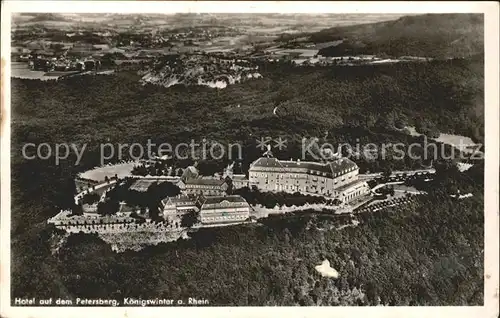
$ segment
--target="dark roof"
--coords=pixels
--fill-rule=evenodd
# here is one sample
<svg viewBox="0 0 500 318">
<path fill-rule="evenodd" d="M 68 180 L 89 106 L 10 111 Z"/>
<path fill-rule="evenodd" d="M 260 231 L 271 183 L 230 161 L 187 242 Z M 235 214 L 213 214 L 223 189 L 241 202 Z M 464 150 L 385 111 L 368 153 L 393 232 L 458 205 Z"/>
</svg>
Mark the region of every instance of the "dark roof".
<svg viewBox="0 0 500 318">
<path fill-rule="evenodd" d="M 359 167 L 351 160 L 347 158 L 341 158 L 339 159 L 338 159 L 329 163 L 330 166 L 332 171 L 335 172 L 339 172 L 343 170 L 351 169 L 355 169 Z"/>
<path fill-rule="evenodd" d="M 257 159 L 252 165 L 252 166 L 261 167 L 283 167 L 283 166 L 278 159 L 274 158 L 260 157 L 262 158 Z"/>
<path fill-rule="evenodd" d="M 187 203 L 194 203 L 194 200 L 192 198 L 188 197 L 174 197 L 176 198 L 172 198 L 171 202 L 178 204 Z"/>
<path fill-rule="evenodd" d="M 242 175 L 238 174 L 234 174 L 232 177 L 233 180 L 239 180 L 248 181 L 248 178 L 247 180 L 246 175 L 240 174 Z"/>
<path fill-rule="evenodd" d="M 228 196 L 214 196 L 206 197 L 201 199 L 203 205 L 204 204 L 216 204 L 225 201 L 232 202 L 230 203 L 242 202 L 246 203 L 246 200 L 242 197 L 238 195 L 230 195 Z"/>
<path fill-rule="evenodd" d="M 270 158 L 262 157 L 255 161 L 252 165 L 252 167 L 262 167 L 289 168 L 302 168 L 314 171 L 322 172 L 327 173 L 342 173 L 342 171 L 350 169 L 357 168 L 357 166 L 354 162 L 347 158 L 341 158 L 327 163 L 300 161 L 287 161 L 279 160 L 275 158 Z"/>
<path fill-rule="evenodd" d="M 182 178 L 186 180 L 189 179 L 194 179 L 198 177 L 199 173 L 197 169 L 193 166 L 190 166 L 183 170 Z"/>
<path fill-rule="evenodd" d="M 219 186 L 223 185 L 226 181 L 225 180 L 210 178 L 189 178 L 191 179 L 187 179 L 184 183 L 187 185 L 189 184 L 204 185 L 210 185 Z"/>
<path fill-rule="evenodd" d="M 168 203 L 170 200 L 170 203 L 177 205 L 178 204 L 182 205 L 183 204 L 194 204 L 194 200 L 191 198 L 187 196 L 183 196 L 179 197 L 170 197 L 166 198 L 161 201 L 164 205 Z"/>
</svg>

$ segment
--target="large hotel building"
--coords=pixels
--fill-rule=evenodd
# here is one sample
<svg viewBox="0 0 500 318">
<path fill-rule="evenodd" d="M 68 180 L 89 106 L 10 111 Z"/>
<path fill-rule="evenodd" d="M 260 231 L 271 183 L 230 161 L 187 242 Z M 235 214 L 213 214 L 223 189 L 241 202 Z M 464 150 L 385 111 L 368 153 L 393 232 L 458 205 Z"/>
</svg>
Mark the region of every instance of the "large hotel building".
<svg viewBox="0 0 500 318">
<path fill-rule="evenodd" d="M 344 202 L 348 202 L 355 198 L 369 193 L 369 187 L 364 181 L 358 180 L 359 168 L 354 162 L 347 158 L 340 158 L 330 162 L 322 163 L 318 162 L 294 161 L 279 160 L 272 157 L 262 157 L 253 162 L 250 166 L 249 171 L 249 185 L 254 186 L 264 191 L 281 191 L 293 193 L 298 192 L 306 194 L 316 194 L 338 199 Z"/>
</svg>

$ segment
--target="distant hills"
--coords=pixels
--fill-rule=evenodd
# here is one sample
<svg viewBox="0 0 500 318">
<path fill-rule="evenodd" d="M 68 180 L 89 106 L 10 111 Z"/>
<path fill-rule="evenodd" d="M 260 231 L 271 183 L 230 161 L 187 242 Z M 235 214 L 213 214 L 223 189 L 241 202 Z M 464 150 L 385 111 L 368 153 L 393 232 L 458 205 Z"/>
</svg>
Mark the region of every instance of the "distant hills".
<svg viewBox="0 0 500 318">
<path fill-rule="evenodd" d="M 336 25 L 350 25 L 362 23 L 370 23 L 390 20 L 401 16 L 401 14 L 277 14 L 251 13 L 185 13 L 169 14 L 165 13 L 131 14 L 101 13 L 17 13 L 12 15 L 13 30 L 19 30 L 35 26 L 40 27 L 69 30 L 79 29 L 99 28 L 116 31 L 131 28 L 136 29 L 142 27 L 163 29 L 215 25 L 238 28 L 251 33 L 262 28 L 268 34 L 272 34 L 278 28 L 299 31 L 313 32 Z"/>
<path fill-rule="evenodd" d="M 405 16 L 396 20 L 373 23 L 330 28 L 311 34 L 308 40 L 316 43 L 343 40 L 340 44 L 329 46 L 321 49 L 318 54 L 325 56 L 338 56 L 354 54 L 371 54 L 395 56 L 417 56 L 442 58 L 465 57 L 484 53 L 484 19 L 482 14 L 426 14 L 414 16 Z"/>
</svg>

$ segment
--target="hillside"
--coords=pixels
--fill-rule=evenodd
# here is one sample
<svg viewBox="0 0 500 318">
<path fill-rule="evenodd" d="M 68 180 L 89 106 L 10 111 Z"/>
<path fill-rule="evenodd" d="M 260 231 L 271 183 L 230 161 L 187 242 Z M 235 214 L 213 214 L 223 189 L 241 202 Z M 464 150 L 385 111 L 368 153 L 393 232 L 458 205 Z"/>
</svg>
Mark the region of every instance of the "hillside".
<svg viewBox="0 0 500 318">
<path fill-rule="evenodd" d="M 113 142 L 142 142 L 149 138 L 179 142 L 192 138 L 206 138 L 218 140 L 253 140 L 252 133 L 256 136 L 276 136 L 280 134 L 323 135 L 326 129 L 341 142 L 346 141 L 338 131 L 347 127 L 365 130 L 394 125 L 395 121 L 401 121 L 413 127 L 417 122 L 436 127 L 441 131 L 473 137 L 476 141 L 483 138 L 484 105 L 483 96 L 483 59 L 437 61 L 425 63 L 402 63 L 390 65 L 368 65 L 353 67 L 346 66 L 326 68 L 259 65 L 263 77 L 232 85 L 220 91 L 198 86 L 175 86 L 168 88 L 155 85 L 141 85 L 136 79 L 124 74 L 75 77 L 53 82 L 12 79 L 13 140 L 20 144 L 24 142 L 59 142 L 63 140 L 79 143 L 98 143 L 108 139 Z M 272 113 L 276 106 L 278 117 Z"/>
<path fill-rule="evenodd" d="M 482 165 L 476 165 L 464 174 L 444 175 L 443 184 L 432 184 L 433 194 L 416 204 L 393 209 L 382 215 L 367 215 L 357 227 L 335 231 L 336 221 L 317 217 L 265 220 L 261 226 L 246 226 L 205 231 L 195 234 L 192 240 L 160 245 L 139 252 L 113 253 L 105 243 L 92 236 L 73 236 L 55 256 L 48 243 L 54 232 L 45 221 L 60 209 L 72 207 L 76 171 L 95 166 L 99 161 L 99 143 L 168 142 L 172 144 L 205 138 L 220 141 L 244 141 L 245 162 L 263 153 L 255 146 L 255 138 L 267 136 L 323 136 L 326 130 L 330 136 L 329 142 L 410 144 L 417 138 L 393 131 L 396 124 L 435 126 L 441 131 L 460 133 L 480 140 L 484 138 L 483 61 L 480 56 L 473 59 L 321 68 L 278 65 L 258 65 L 263 77 L 217 90 L 196 86 L 140 85 L 136 75 L 121 71 L 113 75 L 80 76 L 54 82 L 12 79 L 12 297 L 19 297 L 172 297 L 210 297 L 211 305 L 444 305 L 483 304 L 482 268 L 483 228 Z M 28 143 L 87 143 L 82 162 L 76 167 L 68 160 L 57 166 L 53 160 L 22 160 L 21 145 Z M 405 160 L 384 160 L 359 163 L 361 169 L 380 170 L 386 167 L 400 170 L 420 164 L 406 155 Z M 455 184 L 473 187 L 474 198 L 457 202 L 442 194 Z M 324 281 L 315 272 L 313 267 L 326 258 L 341 275 L 339 280 Z M 296 156 L 301 152 L 290 143 L 281 158 Z"/>
<path fill-rule="evenodd" d="M 262 155 L 261 149 L 255 147 L 255 139 L 266 136 L 274 137 L 283 136 L 289 140 L 287 148 L 277 155 L 287 158 L 300 156 L 301 137 L 330 135 L 327 142 L 356 144 L 409 143 L 416 142 L 416 138 L 394 130 L 395 125 L 422 126 L 432 130 L 469 136 L 479 143 L 484 139 L 483 59 L 464 60 L 436 61 L 425 63 L 406 63 L 352 67 L 347 66 L 326 68 L 259 65 L 264 78 L 238 83 L 221 90 L 216 90 L 201 86 L 185 86 L 177 85 L 167 88 L 157 85 L 141 85 L 136 76 L 120 72 L 114 75 L 80 76 L 57 81 L 47 81 L 12 79 L 12 152 L 13 188 L 25 195 L 17 204 L 30 206 L 37 195 L 30 195 L 29 189 L 49 191 L 56 198 L 61 191 L 55 186 L 44 188 L 32 183 L 31 175 L 24 175 L 22 171 L 72 178 L 61 166 L 53 166 L 54 160 L 43 161 L 43 165 L 22 159 L 21 146 L 25 143 L 71 143 L 88 145 L 79 166 L 67 166 L 73 173 L 100 165 L 100 143 L 147 143 L 148 139 L 157 144 L 168 142 L 173 145 L 203 138 L 224 143 L 243 143 L 244 165 Z M 380 171 L 387 166 L 397 171 L 420 166 L 420 162 L 407 156 L 404 160 L 356 161 L 362 170 Z M 22 216 L 13 214 L 13 229 L 26 225 Z M 40 222 L 45 219 L 40 213 L 32 212 Z M 25 211 L 38 211 L 27 207 Z M 19 178 L 29 178 L 22 183 Z M 277 106 L 276 115 L 272 111 Z M 29 186 L 18 186 L 25 183 Z"/>
<path fill-rule="evenodd" d="M 122 298 L 127 297 L 184 299 L 196 294 L 209 299 L 211 305 L 465 305 L 483 305 L 483 299 L 483 190 L 481 182 L 470 182 L 470 178 L 476 179 L 485 172 L 482 167 L 474 167 L 461 178 L 456 173 L 443 179 L 472 185 L 475 197 L 465 200 L 453 200 L 442 195 L 443 186 L 433 185 L 431 195 L 423 197 L 413 204 L 393 208 L 374 214 L 356 215 L 360 222 L 358 226 L 339 229 L 342 219 L 328 215 L 312 215 L 304 211 L 295 216 L 274 217 L 261 221 L 261 226 L 252 225 L 203 230 L 192 235 L 192 239 L 149 247 L 139 252 L 114 253 L 109 246 L 95 236 L 80 234 L 70 237 L 54 256 L 48 239 L 55 236 L 55 229 L 34 227 L 28 235 L 13 238 L 13 295 L 56 297 Z M 313 268 L 326 258 L 341 275 L 337 280 L 321 278 Z M 56 204 L 56 199 L 41 191 L 41 202 Z M 54 178 L 49 176 L 51 186 L 63 185 Z M 13 204 L 13 213 L 24 213 L 18 206 Z"/>
<path fill-rule="evenodd" d="M 319 54 L 325 56 L 335 56 L 353 54 L 386 54 L 392 56 L 415 56 L 444 58 L 469 56 L 484 53 L 484 17 L 480 14 L 427 14 L 415 16 L 405 16 L 393 21 L 330 28 L 311 34 L 309 39 L 314 42 L 319 43 L 335 40 L 344 39 L 342 44 L 321 49 Z"/>
</svg>

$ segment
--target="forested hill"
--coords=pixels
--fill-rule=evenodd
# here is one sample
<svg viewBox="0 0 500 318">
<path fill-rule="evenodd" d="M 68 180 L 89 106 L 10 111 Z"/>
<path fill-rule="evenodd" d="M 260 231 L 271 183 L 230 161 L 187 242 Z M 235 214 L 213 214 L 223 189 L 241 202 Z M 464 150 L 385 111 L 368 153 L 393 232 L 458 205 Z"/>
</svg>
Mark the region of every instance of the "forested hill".
<svg viewBox="0 0 500 318">
<path fill-rule="evenodd" d="M 391 64 L 385 65 L 342 66 L 330 68 L 302 67 L 298 68 L 285 65 L 264 65 L 260 67 L 263 78 L 230 86 L 223 90 L 195 87 L 175 87 L 167 88 L 139 84 L 137 79 L 127 77 L 123 74 L 75 77 L 55 82 L 13 79 L 12 84 L 13 135 L 14 146 L 29 142 L 53 142 L 98 143 L 108 140 L 112 142 L 143 142 L 148 138 L 174 142 L 183 142 L 189 138 L 207 138 L 222 141 L 244 140 L 250 136 L 323 135 L 325 131 L 339 138 L 338 142 L 345 142 L 339 129 L 347 127 L 358 129 L 373 129 L 377 127 L 412 126 L 421 125 L 448 133 L 453 133 L 472 137 L 482 143 L 484 122 L 483 59 L 474 59 Z M 272 114 L 274 107 L 278 107 L 276 115 Z"/>
<path fill-rule="evenodd" d="M 424 15 L 402 17 L 396 20 L 376 23 L 329 28 L 311 35 L 310 40 L 317 43 L 344 39 L 342 43 L 321 49 L 319 53 L 324 56 L 338 56 L 348 54 L 386 54 L 392 56 L 415 56 L 445 58 L 470 56 L 483 53 L 484 49 L 484 18 L 482 14 L 428 14 Z"/>
<path fill-rule="evenodd" d="M 476 166 L 462 174 L 454 170 L 444 170 L 437 182 L 433 184 L 429 195 L 420 197 L 416 202 L 372 214 L 358 215 L 361 224 L 339 230 L 340 216 L 312 215 L 306 211 L 293 215 L 272 217 L 255 225 L 206 229 L 193 234 L 190 240 L 152 246 L 138 252 L 113 253 L 111 247 L 95 236 L 79 234 L 70 237 L 57 254 L 52 254 L 49 237 L 56 231 L 46 226 L 42 230 L 25 221 L 31 228 L 29 235 L 18 236 L 13 242 L 12 281 L 12 297 L 112 298 L 121 299 L 125 297 L 186 299 L 195 295 L 209 299 L 211 306 L 220 305 L 281 305 L 334 305 L 483 305 L 483 221 L 483 188 L 480 182 L 469 182 L 484 174 L 484 167 Z M 464 200 L 454 200 L 439 193 L 447 188 L 446 184 L 469 185 L 474 193 L 474 197 Z M 324 279 L 313 268 L 326 258 L 340 274 L 339 279 Z M 13 205 L 13 213 L 24 213 L 17 205 Z M 42 194 L 42 200 L 48 199 L 46 194 Z"/>
<path fill-rule="evenodd" d="M 320 136 L 329 131 L 332 143 L 410 144 L 416 141 L 410 136 L 395 132 L 395 128 L 410 125 L 469 135 L 481 142 L 484 136 L 483 61 L 479 56 L 474 59 L 334 67 L 295 67 L 285 64 L 260 66 L 264 78 L 228 86 L 224 91 L 201 87 L 141 85 L 137 75 L 119 72 L 113 75 L 81 76 L 54 81 L 12 79 L 12 186 L 11 239 L 12 297 L 117 297 L 169 298 L 208 297 L 213 305 L 481 305 L 483 301 L 483 166 L 478 164 L 462 174 L 455 170 L 445 170 L 431 187 L 432 193 L 416 203 L 391 209 L 384 214 L 367 215 L 358 226 L 335 231 L 335 221 L 314 216 L 268 220 L 258 226 L 252 225 L 202 231 L 189 240 L 151 247 L 140 252 L 114 253 L 109 246 L 95 237 L 79 235 L 71 237 L 56 255 L 51 252 L 54 230 L 45 223 L 48 217 L 73 204 L 75 168 L 70 159 L 57 166 L 52 160 L 25 160 L 20 153 L 24 143 L 63 143 L 88 144 L 81 166 L 93 167 L 101 144 L 145 143 L 148 138 L 154 143 L 168 142 L 172 144 L 205 138 L 222 142 L 251 140 L 244 152 L 246 158 L 263 153 L 255 145 L 255 138 L 266 136 Z M 386 167 L 400 169 L 417 163 L 404 160 L 378 160 L 359 163 L 373 171 Z M 326 257 L 340 274 L 339 280 L 325 280 L 313 268 Z M 447 195 L 452 187 L 470 190 L 474 197 L 464 200 L 454 200 Z M 301 153 L 289 143 L 286 158 Z"/>
</svg>

